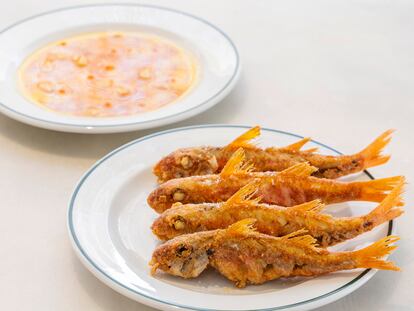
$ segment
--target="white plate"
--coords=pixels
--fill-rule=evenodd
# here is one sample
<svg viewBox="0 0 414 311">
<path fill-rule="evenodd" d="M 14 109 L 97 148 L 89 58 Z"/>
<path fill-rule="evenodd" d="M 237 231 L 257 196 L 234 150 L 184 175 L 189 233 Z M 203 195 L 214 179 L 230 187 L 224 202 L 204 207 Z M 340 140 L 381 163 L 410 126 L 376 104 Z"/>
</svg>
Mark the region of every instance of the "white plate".
<svg viewBox="0 0 414 311">
<path fill-rule="evenodd" d="M 248 128 L 241 126 L 207 125 L 175 129 L 154 134 L 138 139 L 115 150 L 96 163 L 84 176 L 76 187 L 70 203 L 68 214 L 68 223 L 70 235 L 76 253 L 89 270 L 102 281 L 117 291 L 131 298 L 148 305 L 166 310 L 308 310 L 336 300 L 352 292 L 370 279 L 376 271 L 372 270 L 359 270 L 340 272 L 312 279 L 278 280 L 258 286 L 249 286 L 244 289 L 237 289 L 228 281 L 214 271 L 205 271 L 198 279 L 186 280 L 159 273 L 156 278 L 150 276 L 148 264 L 153 250 L 159 243 L 150 230 L 150 225 L 157 215 L 146 203 L 146 198 L 156 185 L 156 180 L 151 171 L 152 165 L 163 156 L 180 147 L 203 145 L 224 145 Z M 352 250 L 366 245 L 392 232 L 392 222 L 378 227 L 372 231 L 333 248 L 337 250 Z M 263 129 L 260 141 L 263 146 L 283 146 L 298 140 L 300 136 L 276 130 Z M 353 202 L 328 207 L 328 211 L 337 216 L 349 216 L 367 213 L 375 204 L 363 202 Z M 308 147 L 318 146 L 322 154 L 339 154 L 334 149 L 313 141 Z M 369 179 L 370 175 L 362 173 L 351 179 Z"/>
<path fill-rule="evenodd" d="M 200 113 L 213 106 L 226 96 L 234 86 L 238 78 L 240 70 L 240 62 L 237 50 L 231 40 L 223 31 L 206 21 L 186 13 L 170 9 L 146 5 L 128 4 L 105 4 L 65 8 L 41 14 L 23 20 L 0 32 L 0 111 L 12 118 L 36 126 L 61 131 L 87 133 L 103 133 L 122 132 L 159 126 L 182 120 Z M 197 58 L 199 65 L 199 75 L 197 83 L 187 94 L 174 103 L 153 111 L 132 116 L 105 118 L 77 117 L 60 114 L 45 109 L 26 100 L 17 87 L 17 70 L 25 58 L 40 47 L 63 38 L 86 32 L 106 30 L 135 30 L 155 33 L 174 41 L 188 50 Z"/>
</svg>

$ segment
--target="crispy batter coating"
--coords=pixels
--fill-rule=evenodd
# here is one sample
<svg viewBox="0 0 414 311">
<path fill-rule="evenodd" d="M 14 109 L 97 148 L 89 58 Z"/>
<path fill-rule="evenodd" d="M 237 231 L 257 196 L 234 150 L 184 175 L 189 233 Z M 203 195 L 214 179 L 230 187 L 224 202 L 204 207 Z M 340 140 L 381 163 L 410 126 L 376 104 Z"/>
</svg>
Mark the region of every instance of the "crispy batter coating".
<svg viewBox="0 0 414 311">
<path fill-rule="evenodd" d="M 244 151 L 241 147 L 231 157 L 219 175 L 212 175 L 194 176 L 170 180 L 160 185 L 149 195 L 147 202 L 153 209 L 160 213 L 171 207 L 173 203 L 180 202 L 184 204 L 191 203 L 205 203 L 226 201 L 242 187 L 255 180 L 260 180 L 261 184 L 256 195 L 261 197 L 263 203 L 285 206 L 293 206 L 317 199 L 327 204 L 349 201 L 364 201 L 381 202 L 393 187 L 403 181 L 405 177 L 399 176 L 369 181 L 349 182 L 343 182 L 310 176 L 317 169 L 306 163 L 300 163 L 281 172 L 251 172 L 253 166 L 245 161 Z"/>
<path fill-rule="evenodd" d="M 275 205 L 263 204 L 251 199 L 260 183 L 252 182 L 243 187 L 228 200 L 221 203 L 177 204 L 160 215 L 154 222 L 151 228 L 154 234 L 164 241 L 183 234 L 216 229 L 224 229 L 236 222 L 248 218 L 257 218 L 256 227 L 259 232 L 275 236 L 282 236 L 304 228 L 316 239 L 321 246 L 327 247 L 354 237 L 366 232 L 383 223 L 399 216 L 403 213 L 403 209 L 396 207 L 402 203 L 401 195 L 404 184 L 398 185 L 376 208 L 366 215 L 354 217 L 335 218 L 327 214 L 321 214 L 324 205 L 318 200 L 287 208 Z"/>
<path fill-rule="evenodd" d="M 308 235 L 303 235 L 307 231 L 301 230 L 282 237 L 275 237 L 259 233 L 252 229 L 253 219 L 245 219 L 230 226 L 229 228 L 183 235 L 169 241 L 157 247 L 153 254 L 150 264 L 153 274 L 159 269 L 167 273 L 185 278 L 194 278 L 198 276 L 210 265 L 220 272 L 225 277 L 234 282 L 237 287 L 244 287 L 248 284 L 259 284 L 282 277 L 305 276 L 315 276 L 341 270 L 360 268 L 372 268 L 390 270 L 400 270 L 393 263 L 379 259 L 389 253 L 396 247 L 390 245 L 399 239 L 393 236 L 388 236 L 365 248 L 357 251 L 332 253 L 327 250 L 316 246 L 316 240 Z"/>
<path fill-rule="evenodd" d="M 304 138 L 295 143 L 285 147 L 279 148 L 274 147 L 262 149 L 248 142 L 260 135 L 260 127 L 256 126 L 235 139 L 232 143 L 224 147 L 212 147 L 208 146 L 202 147 L 184 148 L 176 150 L 159 161 L 154 167 L 153 171 L 161 183 L 171 179 L 199 175 L 220 173 L 223 168 L 232 155 L 239 147 L 244 147 L 247 160 L 254 164 L 256 171 L 281 171 L 299 163 L 308 162 L 318 169 L 312 174 L 317 177 L 332 179 L 361 171 L 367 168 L 379 165 L 385 163 L 389 160 L 389 156 L 381 155 L 381 151 L 390 142 L 392 130 L 386 131 L 367 147 L 360 152 L 353 155 L 344 155 L 336 156 L 315 154 L 316 148 L 302 151 L 301 149 L 311 138 Z"/>
</svg>

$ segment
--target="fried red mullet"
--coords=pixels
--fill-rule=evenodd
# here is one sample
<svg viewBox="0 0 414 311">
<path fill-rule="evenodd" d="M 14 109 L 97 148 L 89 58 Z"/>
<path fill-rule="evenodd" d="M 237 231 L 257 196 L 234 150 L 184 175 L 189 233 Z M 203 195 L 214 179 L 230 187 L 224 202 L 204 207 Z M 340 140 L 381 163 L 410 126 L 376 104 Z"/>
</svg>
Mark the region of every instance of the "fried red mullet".
<svg viewBox="0 0 414 311">
<path fill-rule="evenodd" d="M 311 175 L 318 170 L 307 163 L 299 163 L 281 172 L 252 172 L 254 165 L 245 162 L 245 153 L 240 147 L 229 160 L 219 175 L 194 176 L 170 180 L 160 185 L 149 195 L 147 202 L 153 209 L 160 213 L 171 207 L 173 203 L 180 202 L 184 204 L 189 203 L 210 203 L 226 201 L 242 187 L 255 180 L 260 180 L 261 184 L 255 195 L 260 197 L 263 203 L 273 204 L 288 207 L 319 199 L 325 204 L 349 201 L 364 201 L 381 202 L 393 187 L 404 181 L 404 176 L 398 176 L 368 181 L 344 182 L 328 179 L 312 177 Z"/>
<path fill-rule="evenodd" d="M 340 155 L 336 156 L 316 154 L 317 148 L 310 149 L 302 151 L 301 149 L 306 143 L 310 141 L 310 138 L 304 138 L 288 146 L 279 148 L 273 147 L 262 149 L 251 143 L 250 141 L 260 135 L 260 127 L 256 126 L 240 136 L 228 145 L 224 147 L 208 147 L 210 146 L 178 149 L 160 160 L 154 167 L 153 171 L 161 183 L 171 179 L 199 175 L 215 174 L 220 173 L 223 168 L 234 152 L 242 146 L 245 150 L 247 160 L 254 164 L 256 171 L 282 171 L 296 164 L 304 162 L 308 162 L 317 169 L 312 176 L 332 179 L 361 171 L 367 168 L 383 164 L 389 160 L 390 156 L 380 154 L 391 139 L 392 130 L 388 130 L 381 135 L 363 150 L 353 155 Z"/>
<path fill-rule="evenodd" d="M 400 270 L 391 262 L 379 259 L 388 254 L 397 247 L 390 245 L 399 239 L 395 236 L 388 236 L 365 248 L 356 251 L 342 252 L 331 252 L 316 245 L 316 241 L 311 235 L 304 235 L 307 230 L 301 230 L 282 237 L 275 237 L 256 232 L 252 227 L 255 219 L 246 219 L 233 224 L 229 228 L 188 234 L 177 237 L 161 245 L 155 249 L 150 264 L 153 274 L 159 269 L 169 274 L 185 278 L 194 278 L 198 276 L 209 266 L 214 268 L 238 287 L 242 288 L 249 284 L 260 284 L 283 277 L 303 276 L 304 277 L 315 276 L 342 270 L 348 270 L 358 268 L 371 268 L 387 270 Z"/>
<path fill-rule="evenodd" d="M 256 227 L 259 232 L 275 236 L 283 236 L 294 232 L 303 228 L 318 241 L 319 246 L 327 247 L 355 237 L 401 215 L 404 211 L 397 206 L 402 204 L 403 183 L 399 184 L 376 208 L 366 215 L 354 217 L 335 218 L 330 215 L 320 213 L 325 206 L 318 200 L 313 201 L 287 208 L 269 204 L 259 203 L 260 199 L 251 199 L 257 190 L 259 183 L 253 182 L 243 187 L 225 202 L 218 203 L 182 204 L 178 203 L 160 215 L 154 222 L 151 228 L 154 234 L 164 241 L 183 234 L 226 228 L 236 222 L 248 218 L 257 219 Z"/>
</svg>

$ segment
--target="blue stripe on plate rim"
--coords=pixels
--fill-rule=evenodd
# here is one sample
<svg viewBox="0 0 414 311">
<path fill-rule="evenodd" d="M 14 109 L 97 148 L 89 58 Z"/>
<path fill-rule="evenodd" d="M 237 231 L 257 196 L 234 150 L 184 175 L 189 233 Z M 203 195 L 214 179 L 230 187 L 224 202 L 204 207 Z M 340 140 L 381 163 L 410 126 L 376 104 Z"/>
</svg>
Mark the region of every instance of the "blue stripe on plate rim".
<svg viewBox="0 0 414 311">
<path fill-rule="evenodd" d="M 181 114 L 190 112 L 203 106 L 209 103 L 216 98 L 228 88 L 238 76 L 240 69 L 240 58 L 239 53 L 234 43 L 228 35 L 223 30 L 206 20 L 202 18 L 189 13 L 174 9 L 155 5 L 128 3 L 103 3 L 101 4 L 79 5 L 56 9 L 44 12 L 22 19 L 8 26 L 0 31 L 0 36 L 14 27 L 36 18 L 60 12 L 85 8 L 116 6 L 130 6 L 150 8 L 180 14 L 192 18 L 201 22 L 212 28 L 225 37 L 233 49 L 236 56 L 236 66 L 230 78 L 224 86 L 216 93 L 196 106 L 184 111 L 160 118 L 144 121 L 110 125 L 96 125 L 86 124 L 80 125 L 61 122 L 51 121 L 25 114 L 15 110 L 0 101 L 0 106 L 4 109 L 21 116 L 29 119 L 46 123 L 71 127 L 76 128 L 92 127 L 96 128 L 119 127 L 150 123 L 151 122 L 173 118 Z"/>
<path fill-rule="evenodd" d="M 87 178 L 104 162 L 118 153 L 131 146 L 154 137 L 180 131 L 186 131 L 194 129 L 207 128 L 235 128 L 248 129 L 252 126 L 238 125 L 214 124 L 207 124 L 205 125 L 199 125 L 176 128 L 158 132 L 142 137 L 117 148 L 96 162 L 82 177 L 78 183 L 73 193 L 69 204 L 68 213 L 68 225 L 69 231 L 74 243 L 83 257 L 94 269 L 105 277 L 110 281 L 134 294 L 138 294 L 144 298 L 172 306 L 190 310 L 201 311 L 213 311 L 216 309 L 203 309 L 190 306 L 182 305 L 162 300 L 147 295 L 142 292 L 129 287 L 116 280 L 102 270 L 87 254 L 82 247 L 76 235 L 73 223 L 73 209 L 78 192 Z M 342 286 L 320 296 L 292 304 L 264 309 L 253 309 L 244 311 L 266 311 L 281 310 L 300 306 L 328 297 L 341 291 L 355 283 L 368 273 L 372 269 L 366 269 L 350 281 Z M 303 138 L 303 136 L 280 130 L 266 128 L 262 128 L 263 131 L 273 132 L 299 138 Z M 342 153 L 335 149 L 312 139 L 311 142 L 326 148 L 342 156 Z M 388 229 L 387 236 L 393 233 L 393 221 L 391 220 L 388 225 Z M 372 174 L 365 170 L 364 173 L 371 179 L 375 179 Z"/>
</svg>

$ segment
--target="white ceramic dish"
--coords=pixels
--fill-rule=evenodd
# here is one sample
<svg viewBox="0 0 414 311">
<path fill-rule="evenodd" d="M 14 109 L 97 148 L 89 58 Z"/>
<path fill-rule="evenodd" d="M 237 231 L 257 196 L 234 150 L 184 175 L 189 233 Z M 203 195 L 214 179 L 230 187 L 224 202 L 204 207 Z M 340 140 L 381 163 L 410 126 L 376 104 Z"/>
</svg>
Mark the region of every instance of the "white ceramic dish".
<svg viewBox="0 0 414 311">
<path fill-rule="evenodd" d="M 145 304 L 165 310 L 308 310 L 336 300 L 354 291 L 371 278 L 376 271 L 372 270 L 357 270 L 336 273 L 312 279 L 288 280 L 280 280 L 257 286 L 250 286 L 244 289 L 237 289 L 215 271 L 205 271 L 199 279 L 185 280 L 158 273 L 156 278 L 150 276 L 148 264 L 153 250 L 159 243 L 150 230 L 150 225 L 157 215 L 146 203 L 146 198 L 156 185 L 156 179 L 152 174 L 151 169 L 154 163 L 163 156 L 180 147 L 203 145 L 225 145 L 248 127 L 219 125 L 208 125 L 175 129 L 154 134 L 138 139 L 115 150 L 96 163 L 82 178 L 75 190 L 70 203 L 68 215 L 69 232 L 76 253 L 89 270 L 102 281 L 120 293 Z M 392 222 L 378 227 L 375 230 L 333 248 L 339 250 L 345 249 L 349 250 L 364 246 L 392 232 Z M 275 130 L 263 129 L 260 139 L 261 145 L 283 146 L 298 140 L 297 135 Z M 337 216 L 349 216 L 367 213 L 375 204 L 363 202 L 354 202 L 330 206 L 327 210 Z M 308 147 L 318 146 L 322 154 L 339 154 L 334 149 L 313 141 Z M 368 173 L 361 173 L 351 179 L 366 179 L 373 178 Z"/>
<path fill-rule="evenodd" d="M 228 36 L 218 28 L 206 21 L 186 13 L 154 6 L 131 4 L 104 4 L 65 8 L 37 15 L 18 22 L 4 30 L 0 34 L 0 111 L 12 118 L 36 126 L 60 131 L 86 133 L 103 133 L 122 132 L 155 127 L 179 121 L 197 114 L 213 106 L 226 96 L 234 86 L 240 73 L 240 62 L 237 50 Z M 190 92 L 174 103 L 153 111 L 131 116 L 107 118 L 77 117 L 55 113 L 30 102 L 23 97 L 17 85 L 17 71 L 23 60 L 34 51 L 50 42 L 83 33 L 106 30 L 125 31 L 140 31 L 154 33 L 176 42 L 192 53 L 197 59 L 199 66 L 198 80 Z"/>
</svg>

